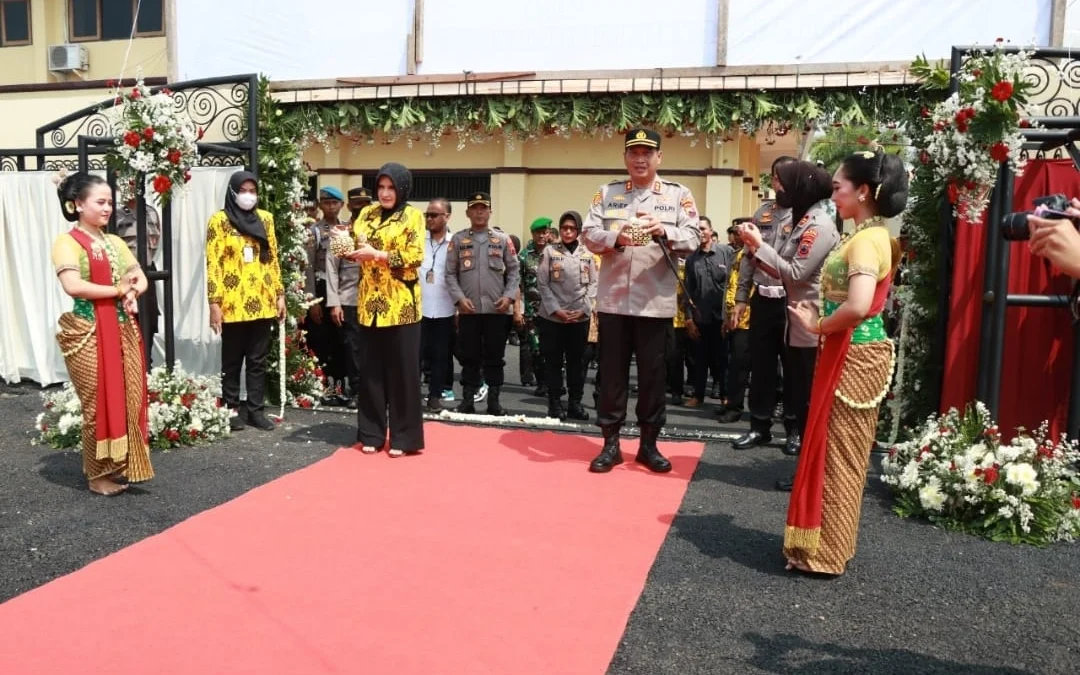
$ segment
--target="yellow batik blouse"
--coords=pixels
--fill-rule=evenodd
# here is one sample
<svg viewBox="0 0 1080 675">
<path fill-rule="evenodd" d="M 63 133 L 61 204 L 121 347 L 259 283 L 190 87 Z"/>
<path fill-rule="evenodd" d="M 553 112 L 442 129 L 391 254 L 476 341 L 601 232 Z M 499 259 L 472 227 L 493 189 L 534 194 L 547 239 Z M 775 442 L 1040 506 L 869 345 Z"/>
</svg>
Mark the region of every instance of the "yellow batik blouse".
<svg viewBox="0 0 1080 675">
<path fill-rule="evenodd" d="M 281 278 L 273 216 L 268 211 L 256 210 L 265 227 L 271 255 L 266 263 L 260 261 L 260 243 L 234 228 L 223 209 L 212 216 L 207 226 L 206 249 L 207 295 L 209 304 L 218 304 L 222 310 L 224 322 L 228 323 L 277 318 L 277 299 L 284 294 Z"/>
<path fill-rule="evenodd" d="M 845 242 L 828 257 L 822 268 L 821 288 L 823 317 L 830 315 L 847 299 L 850 278 L 857 274 L 872 275 L 878 283 L 889 275 L 892 268 L 892 246 L 889 233 L 884 226 L 871 226 L 861 230 Z M 851 344 L 864 344 L 888 339 L 880 313 L 866 318 L 855 327 L 851 340 Z"/>
<path fill-rule="evenodd" d="M 408 205 L 381 222 L 382 207 L 376 203 L 363 209 L 354 221 L 353 234 L 357 241 L 365 241 L 377 250 L 388 252 L 388 261 L 369 261 L 361 263 L 361 276 L 357 302 L 358 322 L 362 327 L 389 327 L 418 323 L 422 316 L 421 293 L 418 270 L 424 258 L 425 224 L 420 211 Z"/>
<path fill-rule="evenodd" d="M 65 233 L 59 236 L 54 242 L 51 255 L 56 274 L 69 270 L 79 271 L 81 280 L 90 281 L 89 259 L 85 250 L 70 234 Z M 108 234 L 105 239 L 114 280 L 138 268 L 138 262 L 124 241 L 116 235 Z M 75 297 L 73 312 L 78 317 L 95 322 L 94 301 Z M 117 298 L 116 302 L 118 318 L 122 324 L 128 318 L 122 307 L 122 299 Z"/>
</svg>

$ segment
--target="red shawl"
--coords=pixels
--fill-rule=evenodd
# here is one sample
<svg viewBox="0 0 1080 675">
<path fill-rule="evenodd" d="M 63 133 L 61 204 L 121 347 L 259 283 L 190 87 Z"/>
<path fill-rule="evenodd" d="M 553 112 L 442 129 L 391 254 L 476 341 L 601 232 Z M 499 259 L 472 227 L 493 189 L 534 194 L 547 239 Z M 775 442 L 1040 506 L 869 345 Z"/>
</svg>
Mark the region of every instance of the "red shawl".
<svg viewBox="0 0 1080 675">
<path fill-rule="evenodd" d="M 127 440 L 126 387 L 122 344 L 116 298 L 111 298 L 93 300 L 97 338 L 97 376 L 96 437 L 99 458 L 123 459 L 127 453 Z M 69 234 L 85 249 L 89 263 L 90 283 L 113 286 L 113 279 L 110 260 L 101 248 L 95 252 L 92 239 L 80 229 L 73 229 Z M 141 378 L 140 399 L 145 402 L 140 407 L 139 428 L 146 440 L 148 433 L 145 378 Z M 140 359 L 140 372 L 145 372 L 142 348 L 138 354 L 131 357 Z"/>
<path fill-rule="evenodd" d="M 821 526 L 828 426 L 835 397 L 854 330 L 854 325 L 840 332 L 828 334 L 819 350 L 814 375 L 810 406 L 792 493 L 789 503 L 784 549 L 801 549 L 812 553 L 818 549 Z M 877 284 L 869 316 L 875 316 L 883 310 L 891 284 L 891 273 Z"/>
</svg>

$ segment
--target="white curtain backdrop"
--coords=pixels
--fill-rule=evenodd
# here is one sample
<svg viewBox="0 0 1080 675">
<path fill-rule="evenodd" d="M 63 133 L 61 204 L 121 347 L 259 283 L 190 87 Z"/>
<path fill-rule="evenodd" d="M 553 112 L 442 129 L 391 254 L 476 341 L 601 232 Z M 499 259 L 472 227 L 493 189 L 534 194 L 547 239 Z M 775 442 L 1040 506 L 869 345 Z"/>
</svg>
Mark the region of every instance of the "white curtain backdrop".
<svg viewBox="0 0 1080 675">
<path fill-rule="evenodd" d="M 68 380 L 62 355 L 55 339 L 56 321 L 62 313 L 71 309 L 72 300 L 64 294 L 53 272 L 50 249 L 55 238 L 72 227 L 62 217 L 53 181 L 55 172 L 0 172 L 0 304 L 5 316 L 0 325 L 0 378 L 13 383 L 25 378 L 46 385 Z M 174 200 L 172 218 L 174 313 L 177 361 L 190 373 L 209 374 L 220 372 L 220 339 L 209 330 L 205 286 L 204 248 L 206 224 L 212 214 L 221 208 L 228 179 L 237 167 L 196 168 L 186 194 Z M 155 339 L 154 364 L 164 363 L 163 315 Z M 164 305 L 163 281 L 158 283 L 159 304 Z M 160 246 L 155 262 L 159 270 L 164 268 Z"/>
</svg>

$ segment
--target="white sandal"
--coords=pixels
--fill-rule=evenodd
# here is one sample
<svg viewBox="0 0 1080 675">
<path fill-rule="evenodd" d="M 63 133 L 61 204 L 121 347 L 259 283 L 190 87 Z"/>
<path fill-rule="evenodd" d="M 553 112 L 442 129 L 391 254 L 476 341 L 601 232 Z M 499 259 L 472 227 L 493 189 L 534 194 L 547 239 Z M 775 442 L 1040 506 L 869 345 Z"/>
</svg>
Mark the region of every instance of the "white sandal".
<svg viewBox="0 0 1080 675">
<path fill-rule="evenodd" d="M 392 458 L 402 457 L 406 454 L 405 451 L 397 449 L 392 449 L 388 451 L 388 456 Z"/>
<path fill-rule="evenodd" d="M 378 448 L 371 446 L 361 446 L 361 452 L 365 454 L 376 454 L 379 450 Z"/>
</svg>

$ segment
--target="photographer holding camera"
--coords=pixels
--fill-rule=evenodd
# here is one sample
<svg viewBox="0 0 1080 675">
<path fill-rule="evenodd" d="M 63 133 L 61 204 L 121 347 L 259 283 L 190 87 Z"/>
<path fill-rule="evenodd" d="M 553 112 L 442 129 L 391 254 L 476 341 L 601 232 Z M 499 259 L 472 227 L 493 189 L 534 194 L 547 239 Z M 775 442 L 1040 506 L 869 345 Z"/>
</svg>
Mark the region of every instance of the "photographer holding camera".
<svg viewBox="0 0 1080 675">
<path fill-rule="evenodd" d="M 1080 279 L 1080 232 L 1077 227 L 1080 222 L 1080 200 L 1073 198 L 1063 212 L 1055 211 L 1042 212 L 1037 210 L 1026 218 L 1030 238 L 1029 245 L 1032 254 L 1046 259 L 1056 268 L 1073 278 Z"/>
</svg>

